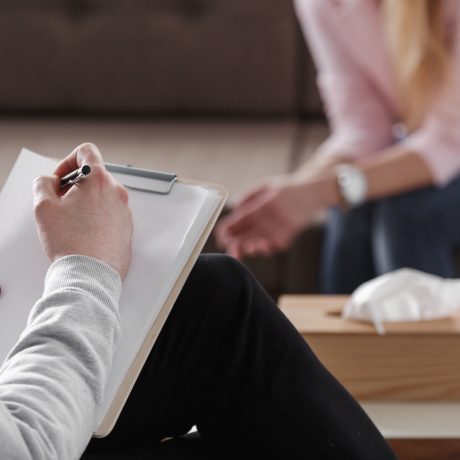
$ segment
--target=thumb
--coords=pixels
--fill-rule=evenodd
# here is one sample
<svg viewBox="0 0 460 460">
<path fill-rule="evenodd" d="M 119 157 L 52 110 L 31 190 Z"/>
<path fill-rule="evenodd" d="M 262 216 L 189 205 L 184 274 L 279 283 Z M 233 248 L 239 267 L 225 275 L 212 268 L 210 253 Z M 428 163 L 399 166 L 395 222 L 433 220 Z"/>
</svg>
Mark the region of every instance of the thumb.
<svg viewBox="0 0 460 460">
<path fill-rule="evenodd" d="M 76 156 L 78 165 L 80 166 L 86 163 L 92 165 L 98 164 L 102 166 L 104 165 L 103 159 L 100 151 L 96 145 L 90 142 L 86 142 L 78 146 L 76 150 Z"/>
<path fill-rule="evenodd" d="M 88 142 L 80 145 L 74 150 L 58 164 L 54 173 L 55 174 L 60 177 L 64 176 L 85 164 L 87 164 L 91 166 L 98 165 L 104 166 L 104 164 L 101 153 L 95 144 L 89 143 Z"/>
<path fill-rule="evenodd" d="M 55 176 L 41 176 L 37 178 L 33 181 L 33 198 L 34 206 L 36 206 L 40 203 L 46 200 L 53 200 L 59 197 L 60 184 L 60 180 L 58 176 L 54 175 Z"/>
</svg>

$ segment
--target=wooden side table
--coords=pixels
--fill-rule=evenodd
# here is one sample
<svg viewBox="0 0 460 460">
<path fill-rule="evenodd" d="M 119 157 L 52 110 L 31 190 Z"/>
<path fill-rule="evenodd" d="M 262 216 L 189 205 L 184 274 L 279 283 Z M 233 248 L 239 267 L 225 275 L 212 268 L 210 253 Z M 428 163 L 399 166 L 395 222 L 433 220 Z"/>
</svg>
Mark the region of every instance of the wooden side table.
<svg viewBox="0 0 460 460">
<path fill-rule="evenodd" d="M 340 313 L 348 297 L 337 296 L 285 295 L 281 297 L 279 303 L 281 309 L 305 338 L 313 350 L 324 364 L 361 404 L 393 447 L 401 460 L 443 460 L 460 458 L 460 314 L 446 319 L 426 322 L 385 324 L 387 335 L 379 336 L 372 325 L 368 323 L 342 320 Z"/>
</svg>

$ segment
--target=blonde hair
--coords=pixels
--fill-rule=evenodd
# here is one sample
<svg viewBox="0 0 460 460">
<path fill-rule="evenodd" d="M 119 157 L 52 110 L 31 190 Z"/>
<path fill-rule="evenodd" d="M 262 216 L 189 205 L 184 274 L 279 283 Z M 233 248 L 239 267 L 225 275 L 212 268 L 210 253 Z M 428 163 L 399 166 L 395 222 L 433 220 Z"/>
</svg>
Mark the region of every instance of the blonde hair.
<svg viewBox="0 0 460 460">
<path fill-rule="evenodd" d="M 450 65 L 450 56 L 447 47 L 443 19 L 443 0 L 383 0 L 384 27 L 394 69 L 402 116 L 409 129 L 419 126 L 422 121 L 428 105 L 440 85 L 448 81 Z"/>
</svg>

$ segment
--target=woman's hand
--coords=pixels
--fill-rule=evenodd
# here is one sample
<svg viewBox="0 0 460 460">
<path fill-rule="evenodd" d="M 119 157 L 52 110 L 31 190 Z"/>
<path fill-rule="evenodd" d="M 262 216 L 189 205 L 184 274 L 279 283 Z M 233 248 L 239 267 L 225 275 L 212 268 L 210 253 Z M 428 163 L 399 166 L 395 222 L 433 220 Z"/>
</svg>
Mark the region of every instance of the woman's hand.
<svg viewBox="0 0 460 460">
<path fill-rule="evenodd" d="M 297 177 L 287 175 L 269 179 L 264 183 L 250 190 L 236 202 L 233 211 L 219 223 L 216 229 L 216 243 L 231 255 L 237 258 L 255 254 L 269 255 L 277 251 L 287 249 L 296 237 L 313 219 L 317 211 L 326 205 L 325 199 L 328 195 L 323 193 L 332 185 L 327 181 L 312 181 Z"/>
<path fill-rule="evenodd" d="M 76 254 L 94 257 L 116 269 L 122 278 L 128 270 L 131 252 L 132 218 L 128 203 L 128 195 L 126 189 L 113 178 L 106 170 L 99 150 L 92 144 L 82 144 L 59 164 L 53 177 L 39 177 L 34 182 L 33 187 L 35 218 L 40 239 L 48 258 L 52 261 L 64 256 Z M 61 190 L 59 178 L 83 165 L 88 164 L 91 168 L 91 174 L 84 180 L 67 189 Z"/>
</svg>

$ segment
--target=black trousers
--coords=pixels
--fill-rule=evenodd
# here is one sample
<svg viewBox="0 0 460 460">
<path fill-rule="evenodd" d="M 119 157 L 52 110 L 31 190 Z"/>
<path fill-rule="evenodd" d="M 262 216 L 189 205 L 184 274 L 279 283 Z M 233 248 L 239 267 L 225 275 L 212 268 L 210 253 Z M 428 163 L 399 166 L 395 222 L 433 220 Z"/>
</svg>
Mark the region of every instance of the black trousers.
<svg viewBox="0 0 460 460">
<path fill-rule="evenodd" d="M 91 440 L 84 458 L 167 458 L 150 456 L 159 449 L 159 441 L 166 436 L 180 436 L 196 424 L 201 437 L 197 453 L 190 452 L 190 458 L 240 458 L 240 454 L 255 453 L 257 458 L 283 459 L 388 460 L 396 458 L 378 431 L 357 403 L 320 363 L 300 335 L 248 271 L 238 262 L 226 256 L 204 254 L 199 259 L 177 301 L 113 431 L 107 438 Z"/>
</svg>

